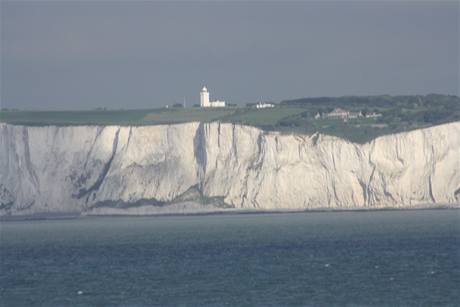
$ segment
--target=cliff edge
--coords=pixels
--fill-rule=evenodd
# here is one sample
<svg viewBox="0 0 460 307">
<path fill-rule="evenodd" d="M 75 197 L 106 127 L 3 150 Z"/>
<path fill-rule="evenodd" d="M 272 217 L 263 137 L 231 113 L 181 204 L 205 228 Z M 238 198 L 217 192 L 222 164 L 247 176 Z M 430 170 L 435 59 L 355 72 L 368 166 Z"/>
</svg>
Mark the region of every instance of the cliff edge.
<svg viewBox="0 0 460 307">
<path fill-rule="evenodd" d="M 215 123 L 193 123 L 136 127 L 111 126 L 35 127 L 0 124 L 0 215 L 23 215 L 57 213 L 92 214 L 134 214 L 183 213 L 228 210 L 291 210 L 314 209 L 381 208 L 389 207 L 410 208 L 422 204 L 460 206 L 460 123 L 456 122 L 423 129 L 381 137 L 362 145 L 327 135 L 284 135 L 242 125 Z"/>
</svg>

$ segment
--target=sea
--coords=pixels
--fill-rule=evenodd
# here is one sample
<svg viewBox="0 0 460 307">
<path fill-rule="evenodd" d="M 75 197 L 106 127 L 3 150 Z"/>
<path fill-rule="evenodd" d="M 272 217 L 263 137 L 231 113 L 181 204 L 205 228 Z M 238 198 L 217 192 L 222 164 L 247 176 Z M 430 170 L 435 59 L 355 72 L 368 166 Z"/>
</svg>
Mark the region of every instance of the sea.
<svg viewBox="0 0 460 307">
<path fill-rule="evenodd" d="M 317 212 L 139 217 L 88 217 L 72 219 L 3 221 L 0 225 L 0 306 L 345 306 L 460 306 L 460 210 L 454 209 L 437 210 L 416 210 Z"/>
</svg>

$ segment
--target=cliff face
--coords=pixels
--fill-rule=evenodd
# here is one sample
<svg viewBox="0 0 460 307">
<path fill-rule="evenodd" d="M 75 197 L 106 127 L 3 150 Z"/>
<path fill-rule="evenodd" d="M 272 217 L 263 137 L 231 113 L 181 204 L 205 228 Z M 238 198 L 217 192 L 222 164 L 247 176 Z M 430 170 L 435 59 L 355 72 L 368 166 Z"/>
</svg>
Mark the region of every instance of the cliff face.
<svg viewBox="0 0 460 307">
<path fill-rule="evenodd" d="M 45 213 L 110 214 L 123 213 L 130 214 L 189 212 L 208 210 L 257 209 L 287 209 L 409 207 L 419 204 L 460 204 L 460 123 L 453 123 L 400 134 L 385 136 L 363 145 L 355 144 L 338 138 L 322 135 L 284 135 L 264 132 L 256 128 L 229 124 L 212 123 L 208 124 L 188 123 L 188 124 L 139 127 L 95 126 L 59 127 L 29 127 L 0 124 L 0 215 L 10 215 Z"/>
</svg>

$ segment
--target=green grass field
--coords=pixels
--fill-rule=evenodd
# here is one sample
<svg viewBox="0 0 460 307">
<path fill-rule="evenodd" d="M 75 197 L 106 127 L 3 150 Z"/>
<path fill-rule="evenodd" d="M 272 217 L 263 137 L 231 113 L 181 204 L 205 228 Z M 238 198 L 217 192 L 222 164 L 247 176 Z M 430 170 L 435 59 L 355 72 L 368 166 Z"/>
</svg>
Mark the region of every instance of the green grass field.
<svg viewBox="0 0 460 307">
<path fill-rule="evenodd" d="M 117 124 L 126 125 L 136 123 L 140 123 L 145 116 L 147 110 L 127 110 L 125 111 L 4 111 L 0 112 L 0 122 L 29 125 L 74 125 L 97 124 L 105 125 L 112 124 Z"/>
<path fill-rule="evenodd" d="M 188 109 L 178 108 L 171 108 L 169 109 L 122 110 L 111 110 L 101 111 L 97 110 L 85 111 L 4 111 L 0 112 L 0 122 L 4 122 L 14 124 L 37 125 L 135 125 L 148 125 L 178 123 L 196 121 L 209 122 L 233 114 L 235 109 L 225 108 L 227 109 L 206 109 L 192 108 Z"/>
<path fill-rule="evenodd" d="M 222 121 L 227 122 L 232 122 L 256 126 L 275 126 L 282 120 L 289 117 L 305 112 L 305 108 L 293 107 L 276 107 L 278 108 L 256 109 L 240 109 L 228 116 L 221 118 Z"/>
<path fill-rule="evenodd" d="M 197 121 L 204 122 L 218 121 L 227 122 L 232 122 L 257 126 L 270 125 L 275 125 L 281 120 L 290 116 L 302 113 L 306 109 L 295 107 L 281 107 L 274 109 L 264 109 L 260 110 L 245 108 L 219 108 L 213 109 L 191 108 L 181 108 L 134 110 L 100 111 L 4 111 L 0 112 L 0 122 L 4 122 L 14 124 L 39 125 L 81 125 L 88 124 L 107 125 L 111 124 L 122 125 L 147 125 L 181 123 Z"/>
<path fill-rule="evenodd" d="M 456 96 L 438 95 L 429 95 L 425 96 L 381 96 L 322 98 L 305 99 L 282 102 L 279 106 L 269 109 L 254 109 L 242 107 L 236 107 L 213 109 L 189 108 L 182 108 L 131 110 L 56 111 L 0 111 L 0 122 L 15 124 L 43 126 L 44 125 L 148 125 L 181 123 L 194 121 L 207 122 L 217 121 L 229 123 L 238 123 L 257 127 L 269 131 L 279 131 L 283 133 L 300 133 L 311 134 L 317 132 L 341 137 L 355 142 L 364 143 L 382 135 L 411 130 L 449 122 L 460 121 L 460 98 Z M 346 122 L 339 119 L 314 119 L 314 115 L 318 112 L 327 113 L 335 107 L 341 107 L 351 111 L 367 110 L 383 114 L 378 118 L 362 118 L 352 119 Z"/>
<path fill-rule="evenodd" d="M 178 123 L 198 121 L 203 122 L 209 122 L 219 120 L 224 117 L 229 116 L 236 112 L 236 109 L 232 108 L 209 109 L 193 108 L 178 108 L 174 109 L 167 109 L 153 110 L 146 113 L 142 119 L 142 123 L 153 124 L 161 124 Z"/>
</svg>

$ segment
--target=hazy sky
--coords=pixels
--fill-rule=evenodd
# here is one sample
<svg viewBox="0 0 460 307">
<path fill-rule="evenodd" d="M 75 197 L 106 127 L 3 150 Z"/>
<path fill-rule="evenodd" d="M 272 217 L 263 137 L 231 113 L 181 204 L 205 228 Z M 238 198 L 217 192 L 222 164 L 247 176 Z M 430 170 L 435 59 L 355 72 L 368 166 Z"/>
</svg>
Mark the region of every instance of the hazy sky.
<svg viewBox="0 0 460 307">
<path fill-rule="evenodd" d="M 218 2 L 133 2 L 87 1 L 81 2 L 1 1 L 1 106 L 34 109 L 84 109 L 97 107 L 122 108 L 154 107 L 181 101 L 185 95 L 188 104 L 198 103 L 200 89 L 205 83 L 211 92 L 211 99 L 224 99 L 231 103 L 242 103 L 265 99 L 277 101 L 289 98 L 370 94 L 423 94 L 430 93 L 459 94 L 459 2 L 400 2 L 350 1 L 328 2 Z"/>
</svg>

